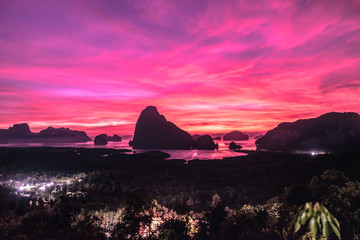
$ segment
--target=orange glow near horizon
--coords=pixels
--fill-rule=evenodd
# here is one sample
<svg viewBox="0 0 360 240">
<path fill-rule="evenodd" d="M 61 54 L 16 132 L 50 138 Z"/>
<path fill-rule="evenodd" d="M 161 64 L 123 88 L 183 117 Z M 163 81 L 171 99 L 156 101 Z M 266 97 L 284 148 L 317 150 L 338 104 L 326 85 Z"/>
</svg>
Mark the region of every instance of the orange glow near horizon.
<svg viewBox="0 0 360 240">
<path fill-rule="evenodd" d="M 16 0 L 0 1 L 0 130 L 17 123 L 28 122 L 32 131 L 37 132 L 49 126 L 84 130 L 91 136 L 102 133 L 124 135 L 133 134 L 136 121 L 141 111 L 148 105 L 156 106 L 161 114 L 181 128 L 191 133 L 224 133 L 233 130 L 248 132 L 263 132 L 276 127 L 279 123 L 304 118 L 316 117 L 327 112 L 360 112 L 360 2 L 356 0 L 342 1 L 331 0 L 319 1 L 264 1 L 211 0 L 187 1 L 145 0 L 117 1 L 47 1 Z"/>
</svg>

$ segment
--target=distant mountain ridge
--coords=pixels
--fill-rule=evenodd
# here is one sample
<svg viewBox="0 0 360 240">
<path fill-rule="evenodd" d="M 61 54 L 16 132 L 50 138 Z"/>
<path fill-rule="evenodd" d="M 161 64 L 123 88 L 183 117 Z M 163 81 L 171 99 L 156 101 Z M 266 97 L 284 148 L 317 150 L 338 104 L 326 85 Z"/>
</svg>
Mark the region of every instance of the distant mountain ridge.
<svg viewBox="0 0 360 240">
<path fill-rule="evenodd" d="M 33 133 L 31 132 L 29 127 L 27 123 L 23 123 L 19 124 L 15 124 L 7 129 L 0 129 L 0 137 L 7 138 L 26 137 L 30 137 Z"/>
<path fill-rule="evenodd" d="M 20 124 L 15 124 L 7 129 L 0 129 L 0 139 L 5 143 L 10 142 L 24 142 L 29 143 L 33 142 L 38 143 L 46 142 L 44 143 L 70 142 L 70 143 L 91 141 L 91 140 L 84 131 L 72 130 L 68 128 L 57 128 L 49 127 L 45 129 L 40 131 L 39 133 L 35 133 L 31 132 L 29 125 L 26 123 L 22 123 Z"/>
<path fill-rule="evenodd" d="M 263 137 L 258 139 L 255 143 L 259 150 L 270 150 L 293 151 L 299 150 L 312 151 L 334 151 L 356 150 L 360 149 L 360 116 L 358 113 L 350 112 L 341 113 L 335 112 L 330 112 L 315 118 L 298 120 L 290 123 L 281 123 L 275 128 L 267 132 Z"/>
</svg>

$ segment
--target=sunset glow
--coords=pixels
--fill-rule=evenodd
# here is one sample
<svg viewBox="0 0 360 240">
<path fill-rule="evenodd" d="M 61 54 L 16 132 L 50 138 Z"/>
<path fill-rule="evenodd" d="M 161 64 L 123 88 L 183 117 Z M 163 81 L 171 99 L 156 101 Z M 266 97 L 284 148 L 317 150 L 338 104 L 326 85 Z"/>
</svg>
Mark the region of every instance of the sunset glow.
<svg viewBox="0 0 360 240">
<path fill-rule="evenodd" d="M 267 131 L 281 122 L 319 116 L 327 112 L 360 112 L 360 4 L 359 0 L 289 1 L 219 0 L 176 1 L 160 0 L 48 1 L 22 0 L 0 1 L 0 128 L 7 128 L 15 123 L 28 122 L 32 131 L 36 132 L 49 126 L 84 130 L 90 135 L 102 133 L 132 134 L 138 117 L 142 109 L 149 105 L 157 106 L 160 113 L 165 115 L 167 119 L 193 134 L 226 132 L 231 130 L 252 131 Z"/>
</svg>

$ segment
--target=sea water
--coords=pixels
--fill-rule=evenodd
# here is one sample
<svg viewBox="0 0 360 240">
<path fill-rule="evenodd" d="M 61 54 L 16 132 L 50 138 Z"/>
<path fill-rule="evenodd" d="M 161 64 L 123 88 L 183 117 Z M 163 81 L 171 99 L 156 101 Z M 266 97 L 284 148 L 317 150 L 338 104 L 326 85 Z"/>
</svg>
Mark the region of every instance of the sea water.
<svg viewBox="0 0 360 240">
<path fill-rule="evenodd" d="M 228 147 L 231 141 L 214 140 L 214 142 L 219 144 L 219 149 L 213 150 L 199 150 L 195 149 L 191 150 L 173 150 L 151 149 L 135 149 L 134 152 L 139 153 L 150 151 L 160 151 L 165 152 L 171 155 L 170 159 L 176 159 L 193 160 L 197 159 L 202 160 L 218 159 L 222 159 L 225 157 L 229 157 L 242 156 L 247 155 L 246 153 L 238 152 L 229 149 Z M 89 148 L 105 148 L 122 149 L 126 149 L 133 150 L 129 145 L 129 140 L 131 140 L 132 136 L 122 137 L 122 142 L 110 142 L 106 145 L 96 145 L 92 142 L 78 143 L 18 143 L 0 144 L 0 147 L 67 147 L 82 148 L 80 147 Z M 242 150 L 255 150 L 256 148 L 255 143 L 256 139 L 251 138 L 246 141 L 233 141 L 237 144 L 243 146 Z"/>
</svg>

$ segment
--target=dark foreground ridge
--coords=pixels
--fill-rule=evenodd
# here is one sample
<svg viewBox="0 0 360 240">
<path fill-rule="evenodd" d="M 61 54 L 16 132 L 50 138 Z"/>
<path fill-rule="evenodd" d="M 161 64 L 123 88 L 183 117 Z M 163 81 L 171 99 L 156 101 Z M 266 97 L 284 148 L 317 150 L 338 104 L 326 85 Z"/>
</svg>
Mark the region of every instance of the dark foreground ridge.
<svg viewBox="0 0 360 240">
<path fill-rule="evenodd" d="M 333 152 L 354 151 L 358 150 L 360 145 L 360 118 L 359 114 L 351 112 L 345 113 L 338 113 L 332 112 L 320 116 L 316 118 L 300 120 L 290 123 L 282 123 L 272 130 L 268 131 L 264 136 L 256 141 L 256 145 L 259 150 L 265 150 L 298 151 L 318 151 Z"/>
</svg>

